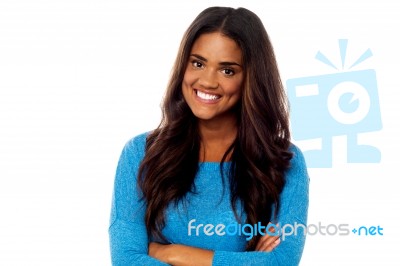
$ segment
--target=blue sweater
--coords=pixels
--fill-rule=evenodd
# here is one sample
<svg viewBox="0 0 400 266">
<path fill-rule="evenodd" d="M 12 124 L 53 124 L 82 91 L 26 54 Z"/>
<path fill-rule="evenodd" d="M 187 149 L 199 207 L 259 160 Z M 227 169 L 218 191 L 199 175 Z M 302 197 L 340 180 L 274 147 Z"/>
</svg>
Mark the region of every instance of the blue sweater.
<svg viewBox="0 0 400 266">
<path fill-rule="evenodd" d="M 259 231 L 256 227 L 237 222 L 231 207 L 229 185 L 228 181 L 223 182 L 220 173 L 219 162 L 209 162 L 199 163 L 199 170 L 195 178 L 195 185 L 196 193 L 188 193 L 184 204 L 176 206 L 172 204 L 167 208 L 165 217 L 166 225 L 162 232 L 170 243 L 180 244 L 202 248 L 214 251 L 213 265 L 283 265 L 287 266 L 299 264 L 304 246 L 305 236 L 301 227 L 297 228 L 297 233 L 289 234 L 299 224 L 306 225 L 308 206 L 308 190 L 309 180 L 306 167 L 302 153 L 296 146 L 292 145 L 291 150 L 294 154 L 291 163 L 291 167 L 286 173 L 286 184 L 281 194 L 281 208 L 276 221 L 272 221 L 281 234 L 281 243 L 271 252 L 245 252 L 246 241 L 252 236 L 248 233 Z M 125 146 L 119 160 L 115 180 L 109 231 L 111 255 L 113 265 L 168 265 L 148 256 L 148 245 L 149 241 L 144 220 L 145 208 L 144 203 L 140 199 L 140 193 L 137 189 L 137 174 L 140 163 L 144 156 L 145 150 L 146 134 L 142 134 L 129 141 Z M 231 163 L 227 162 L 223 165 L 226 171 Z M 244 214 L 241 220 L 245 221 Z"/>
</svg>

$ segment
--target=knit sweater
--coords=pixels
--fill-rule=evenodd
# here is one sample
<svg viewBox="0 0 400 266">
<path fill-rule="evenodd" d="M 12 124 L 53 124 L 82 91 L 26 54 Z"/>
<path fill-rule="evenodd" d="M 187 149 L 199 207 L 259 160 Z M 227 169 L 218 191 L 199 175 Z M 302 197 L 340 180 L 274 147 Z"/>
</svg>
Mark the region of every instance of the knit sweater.
<svg viewBox="0 0 400 266">
<path fill-rule="evenodd" d="M 309 179 L 304 159 L 301 151 L 293 144 L 290 148 L 294 155 L 291 161 L 291 166 L 285 173 L 286 183 L 280 197 L 281 206 L 276 220 L 272 221 L 276 230 L 281 234 L 281 242 L 272 252 L 245 251 L 246 241 L 252 237 L 251 233 L 265 232 L 254 225 L 245 225 L 245 214 L 242 218 L 243 224 L 237 221 L 231 206 L 230 199 L 229 182 L 225 174 L 221 177 L 219 162 L 207 162 L 199 163 L 199 168 L 194 181 L 195 193 L 188 193 L 185 198 L 185 203 L 170 204 L 165 213 L 165 226 L 161 232 L 170 243 L 192 246 L 214 251 L 212 265 L 216 266 L 225 265 L 283 265 L 287 266 L 299 264 L 305 243 L 305 231 L 300 227 L 294 230 L 299 225 L 306 225 L 308 208 L 308 193 Z M 140 134 L 126 143 L 119 160 L 116 173 L 112 203 L 109 232 L 111 256 L 113 265 L 169 265 L 158 260 L 148 256 L 148 243 L 151 241 L 148 236 L 144 220 L 145 210 L 145 205 L 137 186 L 137 176 L 140 163 L 145 153 L 146 134 Z M 230 162 L 226 162 L 222 167 L 228 173 Z M 243 209 L 239 203 L 238 212 Z"/>
</svg>

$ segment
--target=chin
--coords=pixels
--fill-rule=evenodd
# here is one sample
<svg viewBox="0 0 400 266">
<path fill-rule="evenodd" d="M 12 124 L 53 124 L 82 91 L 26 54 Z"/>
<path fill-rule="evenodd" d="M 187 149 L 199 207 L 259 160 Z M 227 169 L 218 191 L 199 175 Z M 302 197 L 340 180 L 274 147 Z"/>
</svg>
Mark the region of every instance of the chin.
<svg viewBox="0 0 400 266">
<path fill-rule="evenodd" d="M 197 119 L 202 120 L 210 120 L 214 118 L 214 116 L 209 114 L 198 114 L 194 113 L 194 115 Z"/>
</svg>

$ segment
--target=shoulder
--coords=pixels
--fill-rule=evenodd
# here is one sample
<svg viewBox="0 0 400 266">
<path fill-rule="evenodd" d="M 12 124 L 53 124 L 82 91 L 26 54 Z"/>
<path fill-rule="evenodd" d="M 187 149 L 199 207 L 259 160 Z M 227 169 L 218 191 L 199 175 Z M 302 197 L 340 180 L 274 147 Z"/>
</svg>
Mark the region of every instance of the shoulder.
<svg viewBox="0 0 400 266">
<path fill-rule="evenodd" d="M 295 170 L 297 171 L 302 170 L 306 170 L 306 163 L 302 152 L 299 147 L 292 143 L 289 148 L 289 151 L 292 152 L 293 156 L 290 161 L 290 163 L 289 172 L 291 169 L 291 171 Z"/>
<path fill-rule="evenodd" d="M 122 156 L 129 161 L 130 160 L 141 161 L 145 154 L 146 143 L 146 139 L 148 135 L 150 132 L 146 132 L 135 136 L 128 140 L 123 147 Z"/>
<path fill-rule="evenodd" d="M 308 184 L 309 180 L 306 163 L 302 152 L 299 147 L 298 148 L 295 144 L 291 144 L 289 151 L 293 153 L 293 157 L 291 159 L 289 168 L 287 169 L 286 176 L 286 181 L 289 182 L 295 181 L 293 182 L 297 183 L 299 182 Z"/>
<path fill-rule="evenodd" d="M 150 132 L 145 132 L 143 133 L 142 133 L 133 137 L 126 142 L 124 149 L 133 150 L 134 150 L 137 152 L 144 153 L 145 149 L 147 136 L 148 136 Z"/>
</svg>

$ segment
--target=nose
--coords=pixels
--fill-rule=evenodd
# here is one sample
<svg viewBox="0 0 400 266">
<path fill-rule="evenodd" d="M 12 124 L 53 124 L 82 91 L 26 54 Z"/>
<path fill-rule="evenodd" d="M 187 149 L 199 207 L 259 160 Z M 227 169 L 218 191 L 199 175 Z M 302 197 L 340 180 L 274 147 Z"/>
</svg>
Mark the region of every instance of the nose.
<svg viewBox="0 0 400 266">
<path fill-rule="evenodd" d="M 215 71 L 211 69 L 204 69 L 201 74 L 198 81 L 200 86 L 206 89 L 215 89 L 219 87 L 218 79 L 216 71 Z"/>
</svg>

